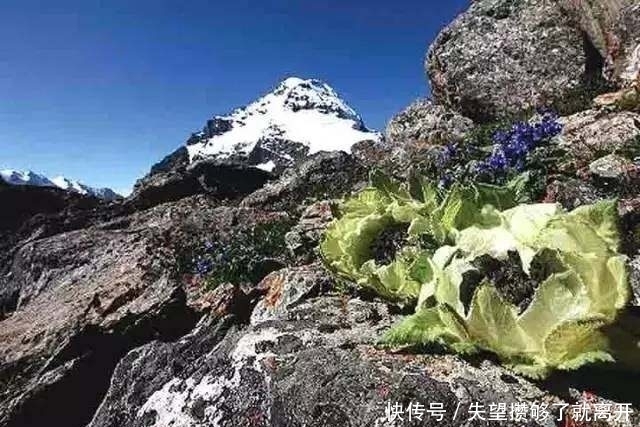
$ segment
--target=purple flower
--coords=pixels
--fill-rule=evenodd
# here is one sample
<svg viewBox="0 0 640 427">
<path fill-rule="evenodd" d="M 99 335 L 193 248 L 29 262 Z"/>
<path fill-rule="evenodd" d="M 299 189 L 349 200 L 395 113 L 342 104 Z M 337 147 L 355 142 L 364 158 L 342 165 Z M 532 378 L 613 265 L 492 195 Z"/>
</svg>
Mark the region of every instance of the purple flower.
<svg viewBox="0 0 640 427">
<path fill-rule="evenodd" d="M 558 117 L 555 113 L 545 112 L 537 123 L 519 122 L 514 123 L 511 128 L 505 131 L 496 131 L 492 136 L 494 146 L 492 154 L 486 158 L 484 162 L 480 162 L 476 168 L 478 173 L 489 172 L 495 173 L 503 171 L 508 168 L 513 168 L 521 172 L 525 167 L 525 162 L 531 151 L 560 133 L 562 129 L 562 125 L 558 121 Z"/>
<path fill-rule="evenodd" d="M 488 166 L 495 171 L 500 171 L 506 168 L 508 164 L 507 163 L 507 158 L 504 152 L 502 147 L 498 145 L 495 145 L 492 153 L 487 160 Z"/>
<path fill-rule="evenodd" d="M 437 167 L 442 168 L 446 167 L 451 161 L 453 157 L 455 157 L 457 153 L 457 149 L 456 145 L 452 144 L 448 144 L 441 148 L 437 153 L 436 164 Z"/>
<path fill-rule="evenodd" d="M 203 257 L 199 257 L 195 260 L 194 267 L 194 273 L 200 275 L 205 275 L 210 272 L 213 268 L 213 266 L 212 262 L 208 259 L 202 258 Z"/>
<path fill-rule="evenodd" d="M 458 148 L 456 144 L 447 144 L 444 149 L 444 152 L 447 157 L 452 158 L 456 156 L 458 152 Z"/>
</svg>

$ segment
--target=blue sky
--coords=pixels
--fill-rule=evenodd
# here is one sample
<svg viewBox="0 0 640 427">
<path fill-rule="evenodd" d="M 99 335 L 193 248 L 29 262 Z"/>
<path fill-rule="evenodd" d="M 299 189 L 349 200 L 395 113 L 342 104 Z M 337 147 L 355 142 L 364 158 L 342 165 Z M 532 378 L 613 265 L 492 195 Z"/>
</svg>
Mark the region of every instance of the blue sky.
<svg viewBox="0 0 640 427">
<path fill-rule="evenodd" d="M 127 189 L 157 161 L 183 143 L 191 131 L 200 130 L 207 118 L 251 101 L 286 76 L 314 77 L 327 81 L 361 114 L 369 126 L 381 130 L 389 118 L 411 101 L 429 93 L 422 63 L 428 45 L 444 26 L 468 5 L 468 0 L 332 0 L 314 1 L 258 0 L 173 0 L 91 0 L 61 1 L 3 0 L 0 6 L 0 168 L 31 169 L 51 176 L 61 174 L 97 186 L 109 186 L 118 190 Z"/>
</svg>

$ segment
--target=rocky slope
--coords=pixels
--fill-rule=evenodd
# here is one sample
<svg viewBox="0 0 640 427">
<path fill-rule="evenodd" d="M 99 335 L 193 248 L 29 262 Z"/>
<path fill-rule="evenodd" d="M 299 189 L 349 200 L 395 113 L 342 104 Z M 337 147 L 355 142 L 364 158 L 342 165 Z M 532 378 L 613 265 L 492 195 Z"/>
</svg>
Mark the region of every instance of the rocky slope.
<svg viewBox="0 0 640 427">
<path fill-rule="evenodd" d="M 633 82 L 619 80 L 628 74 L 606 74 L 606 84 L 595 91 L 591 77 L 601 76 L 608 61 L 589 2 L 565 2 L 575 9 L 539 0 L 479 0 L 438 37 L 427 58 L 435 99 L 414 103 L 389 123 L 386 141 L 366 131 L 357 115 L 320 82 L 287 80 L 273 93 L 246 108 L 212 120 L 190 143 L 154 166 L 127 200 L 107 203 L 54 188 L 0 184 L 0 201 L 11 208 L 0 215 L 0 426 L 278 426 L 557 426 L 584 427 L 575 420 L 556 421 L 561 405 L 631 403 L 635 412 L 628 422 L 601 423 L 597 426 L 631 427 L 640 425 L 637 375 L 588 369 L 535 382 L 514 374 L 487 355 L 468 358 L 428 351 L 388 350 L 375 344 L 383 332 L 406 312 L 336 277 L 325 269 L 316 249 L 322 233 L 338 210 L 338 200 L 365 185 L 370 168 L 382 168 L 399 177 L 423 163 L 444 144 L 475 141 L 493 121 L 544 105 L 570 106 L 559 120 L 564 125 L 556 140 L 564 153 L 546 164 L 554 169 L 540 180 L 544 199 L 570 208 L 617 195 L 632 284 L 640 298 L 640 243 L 635 232 L 640 222 L 640 174 L 633 158 L 639 155 L 640 116 L 630 94 L 606 96 L 626 102 L 592 103 L 600 90 L 634 91 Z M 468 420 L 472 406 L 509 403 L 548 404 L 552 417 L 519 422 Z M 633 45 L 640 35 L 623 11 L 635 5 L 613 1 L 603 25 L 626 46 L 617 53 L 632 65 Z M 386 420 L 387 403 L 412 403 L 442 403 L 443 420 Z M 291 121 L 309 114 L 332 121 L 327 129 L 352 135 L 340 141 L 297 137 Z M 258 132 L 259 139 L 227 140 L 249 130 Z M 273 173 L 254 166 L 275 163 Z M 267 120 L 261 111 L 280 112 Z M 337 151 L 313 153 L 331 147 Z"/>
</svg>

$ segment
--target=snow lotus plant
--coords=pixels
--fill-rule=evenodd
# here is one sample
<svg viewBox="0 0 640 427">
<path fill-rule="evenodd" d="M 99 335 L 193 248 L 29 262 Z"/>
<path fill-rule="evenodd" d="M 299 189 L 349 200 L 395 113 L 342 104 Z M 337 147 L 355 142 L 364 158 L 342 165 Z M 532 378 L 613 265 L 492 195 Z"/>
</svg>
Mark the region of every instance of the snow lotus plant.
<svg viewBox="0 0 640 427">
<path fill-rule="evenodd" d="M 448 192 L 441 192 L 427 182 L 416 179 L 402 185 L 375 174 L 372 185 L 344 203 L 342 216 L 330 226 L 321 245 L 325 262 L 338 274 L 376 292 L 384 298 L 405 304 L 416 304 L 415 314 L 407 317 L 386 334 L 384 341 L 391 345 L 418 344 L 439 344 L 459 353 L 492 352 L 516 372 L 535 378 L 543 378 L 554 370 L 572 370 L 593 362 L 640 362 L 636 337 L 619 325 L 630 296 L 625 257 L 618 252 L 620 241 L 615 201 L 606 201 L 567 212 L 555 204 L 518 204 L 522 180 L 505 187 L 456 185 Z M 379 264 L 374 258 L 371 247 L 382 232 L 398 225 L 406 227 L 407 239 L 389 263 Z M 514 299 L 508 289 L 521 293 L 535 282 L 526 298 Z"/>
<path fill-rule="evenodd" d="M 490 204 L 502 208 L 512 207 L 516 204 L 524 182 L 521 178 L 504 187 L 481 184 L 471 187 L 455 186 L 444 194 L 429 182 L 414 176 L 409 183 L 400 184 L 375 171 L 371 177 L 371 185 L 344 202 L 340 218 L 329 227 L 321 244 L 321 251 L 326 262 L 337 274 L 370 289 L 391 300 L 408 303 L 417 299 L 422 285 L 430 272 L 430 248 L 436 247 L 451 241 L 456 232 L 474 224 L 474 218 L 484 205 Z M 384 230 L 397 225 L 405 225 L 409 244 L 398 252 L 396 259 L 385 265 L 378 265 L 372 257 L 371 248 L 373 242 Z M 425 239 L 431 244 L 425 245 Z"/>
</svg>

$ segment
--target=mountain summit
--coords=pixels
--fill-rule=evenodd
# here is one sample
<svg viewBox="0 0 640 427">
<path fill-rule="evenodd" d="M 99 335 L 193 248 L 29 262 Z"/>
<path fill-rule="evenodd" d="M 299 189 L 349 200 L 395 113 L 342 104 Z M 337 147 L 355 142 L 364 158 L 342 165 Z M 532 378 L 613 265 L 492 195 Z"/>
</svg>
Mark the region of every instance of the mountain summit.
<svg viewBox="0 0 640 427">
<path fill-rule="evenodd" d="M 350 151 L 351 145 L 364 140 L 379 140 L 380 134 L 368 129 L 359 115 L 327 84 L 317 79 L 305 79 L 290 77 L 281 82 L 274 90 L 248 105 L 234 110 L 227 115 L 215 116 L 207 122 L 202 131 L 192 135 L 186 143 L 190 162 L 206 158 L 246 160 L 250 164 L 269 171 L 277 167 L 285 167 L 306 156 L 321 151 Z"/>
<path fill-rule="evenodd" d="M 0 179 L 11 185 L 20 185 L 44 187 L 52 187 L 88 196 L 95 197 L 109 201 L 122 197 L 112 190 L 108 188 L 97 188 L 91 187 L 77 181 L 60 176 L 50 179 L 43 175 L 30 171 L 20 171 L 9 169 L 4 170 L 0 170 Z"/>
</svg>

